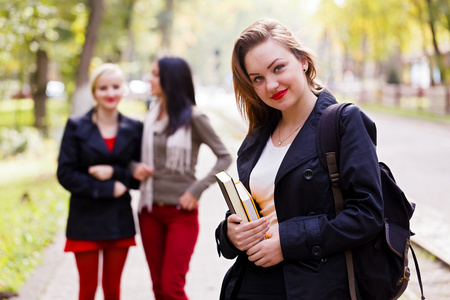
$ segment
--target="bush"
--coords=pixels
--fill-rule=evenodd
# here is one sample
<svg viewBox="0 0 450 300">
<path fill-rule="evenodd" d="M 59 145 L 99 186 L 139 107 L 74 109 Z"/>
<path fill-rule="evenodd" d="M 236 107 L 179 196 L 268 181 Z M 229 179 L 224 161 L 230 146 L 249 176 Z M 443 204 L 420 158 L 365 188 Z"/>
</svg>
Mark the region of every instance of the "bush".
<svg viewBox="0 0 450 300">
<path fill-rule="evenodd" d="M 21 180 L 0 186 L 2 193 L 0 197 L 0 291 L 10 291 L 17 292 L 36 266 L 42 262 L 44 248 L 52 242 L 55 233 L 64 227 L 67 214 L 68 193 L 60 186 L 54 176 L 44 176 L 44 177 Z"/>
<path fill-rule="evenodd" d="M 15 156 L 24 152 L 30 147 L 36 146 L 43 142 L 43 140 L 38 130 L 32 127 L 24 127 L 19 131 L 10 128 L 2 127 L 0 129 L 0 159 L 4 159 L 10 156 Z"/>
</svg>

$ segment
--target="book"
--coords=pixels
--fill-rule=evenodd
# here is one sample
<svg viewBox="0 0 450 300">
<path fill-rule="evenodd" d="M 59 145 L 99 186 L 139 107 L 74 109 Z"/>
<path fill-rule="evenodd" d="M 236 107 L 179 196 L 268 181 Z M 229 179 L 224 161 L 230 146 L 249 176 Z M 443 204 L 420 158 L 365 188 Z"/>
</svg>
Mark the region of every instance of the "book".
<svg viewBox="0 0 450 300">
<path fill-rule="evenodd" d="M 260 216 L 258 212 L 254 201 L 251 195 L 242 183 L 242 182 L 239 181 L 235 183 L 235 185 L 245 210 L 247 216 L 250 221 L 256 220 L 260 218 Z"/>
<path fill-rule="evenodd" d="M 258 219 L 259 215 L 257 211 L 253 200 L 249 192 L 245 188 L 243 184 L 239 180 L 236 184 L 231 176 L 224 170 L 214 174 L 221 190 L 229 209 L 232 214 L 236 214 L 242 218 L 241 224 L 249 222 L 249 221 Z"/>
</svg>

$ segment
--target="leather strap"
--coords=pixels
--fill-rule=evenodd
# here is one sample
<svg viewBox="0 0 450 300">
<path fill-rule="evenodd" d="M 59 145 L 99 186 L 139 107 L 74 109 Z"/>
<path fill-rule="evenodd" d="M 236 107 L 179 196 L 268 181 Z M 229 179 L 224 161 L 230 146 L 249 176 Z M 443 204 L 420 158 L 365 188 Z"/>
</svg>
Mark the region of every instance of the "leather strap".
<svg viewBox="0 0 450 300">
<path fill-rule="evenodd" d="M 336 216 L 343 211 L 344 203 L 343 197 L 339 185 L 339 174 L 337 166 L 336 156 L 336 152 L 327 152 L 326 155 L 328 169 L 332 184 L 332 188 L 335 204 Z M 351 249 L 345 250 L 345 254 L 347 270 L 349 286 L 350 294 L 352 300 L 357 300 L 355 284 L 355 279 L 353 262 L 353 258 Z"/>
<path fill-rule="evenodd" d="M 425 300 L 424 294 L 423 291 L 423 287 L 420 270 L 417 258 L 413 249 L 410 243 L 409 246 L 409 247 L 411 251 L 414 261 L 417 275 L 420 288 L 421 292 L 421 300 Z"/>
</svg>

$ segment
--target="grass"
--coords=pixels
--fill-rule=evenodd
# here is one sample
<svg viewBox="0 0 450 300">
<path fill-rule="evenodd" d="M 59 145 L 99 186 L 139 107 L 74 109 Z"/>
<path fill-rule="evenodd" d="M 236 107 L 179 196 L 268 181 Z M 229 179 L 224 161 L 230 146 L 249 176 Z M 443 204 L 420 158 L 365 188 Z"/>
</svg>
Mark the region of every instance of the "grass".
<svg viewBox="0 0 450 300">
<path fill-rule="evenodd" d="M 354 97 L 346 95 L 341 95 L 337 92 L 335 95 L 337 99 L 343 99 L 338 102 L 349 102 L 354 103 L 360 106 L 364 109 L 385 114 L 388 114 L 403 117 L 414 118 L 424 120 L 431 122 L 439 123 L 450 124 L 450 115 L 443 112 L 440 114 L 434 113 L 429 111 L 430 104 L 428 100 L 422 98 L 414 97 L 402 98 L 399 106 L 389 106 L 378 103 L 372 101 L 363 103 Z"/>
<path fill-rule="evenodd" d="M 55 233 L 63 229 L 67 213 L 68 193 L 58 184 L 52 175 L 44 175 L 37 180 L 33 178 L 25 178 L 6 185 L 1 185 L 2 197 L 0 204 L 0 246 L 0 268 L 1 272 L 0 283 L 0 290 L 17 292 L 28 277 L 42 261 L 43 249 L 52 242 Z"/>
<path fill-rule="evenodd" d="M 33 126 L 34 120 L 34 116 L 33 111 L 34 103 L 32 99 L 18 99 L 13 100 L 6 100 L 0 101 L 0 127 L 19 128 L 25 126 Z M 49 128 L 56 128 L 54 127 L 64 126 L 70 111 L 70 104 L 66 101 L 62 99 L 51 98 L 47 100 L 47 120 Z M 145 102 L 127 99 L 123 99 L 119 105 L 119 110 L 129 116 L 142 120 L 146 106 Z"/>
<path fill-rule="evenodd" d="M 33 111 L 34 103 L 32 99 L 18 99 L 13 100 L 6 100 L 0 101 L 0 127 L 18 128 L 26 126 L 33 126 L 34 120 L 34 113 Z M 64 121 L 69 113 L 70 107 L 66 101 L 59 99 L 47 99 L 47 120 L 49 128 L 53 128 L 64 124 Z"/>
<path fill-rule="evenodd" d="M 29 143 L 26 151 L 15 156 L 9 155 L 0 164 L 0 292 L 10 292 L 17 293 L 25 281 L 38 265 L 42 263 L 44 250 L 53 240 L 55 233 L 65 229 L 68 207 L 69 193 L 58 182 L 56 178 L 57 158 L 60 143 L 54 139 L 39 139 L 39 143 Z M 0 127 L 15 128 L 19 131 L 23 130 L 32 125 L 34 120 L 33 111 L 33 103 L 31 99 L 0 101 Z M 50 132 L 61 132 L 69 115 L 70 107 L 66 101 L 55 99 L 49 99 L 47 103 L 47 113 Z M 119 109 L 125 114 L 142 120 L 146 107 L 144 102 L 123 100 Z"/>
<path fill-rule="evenodd" d="M 54 234 L 64 228 L 65 220 L 67 215 L 68 193 L 58 183 L 55 176 L 56 168 L 56 144 L 50 141 L 45 141 L 40 145 L 39 149 L 14 157 L 0 163 L 0 205 L 0 291 L 6 291 L 17 292 L 23 283 L 37 266 L 42 262 L 43 249 L 52 242 Z"/>
<path fill-rule="evenodd" d="M 388 107 L 377 104 L 365 104 L 360 106 L 364 107 L 363 108 L 377 112 L 399 116 L 404 117 L 415 118 L 438 123 L 450 124 L 450 115 L 439 115 L 429 112 L 423 110 L 413 109 L 405 109 L 394 107 Z"/>
</svg>

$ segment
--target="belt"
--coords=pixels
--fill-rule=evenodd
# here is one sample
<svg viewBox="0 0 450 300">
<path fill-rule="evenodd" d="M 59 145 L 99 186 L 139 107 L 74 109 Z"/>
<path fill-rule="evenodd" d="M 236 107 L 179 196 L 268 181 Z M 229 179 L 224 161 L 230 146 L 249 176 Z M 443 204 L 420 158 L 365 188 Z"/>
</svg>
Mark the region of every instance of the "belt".
<svg viewBox="0 0 450 300">
<path fill-rule="evenodd" d="M 174 207 L 178 209 L 179 210 L 181 210 L 181 205 L 178 204 L 178 205 L 163 203 L 165 202 L 154 202 L 154 205 L 161 207 L 166 206 L 170 207 Z"/>
</svg>

